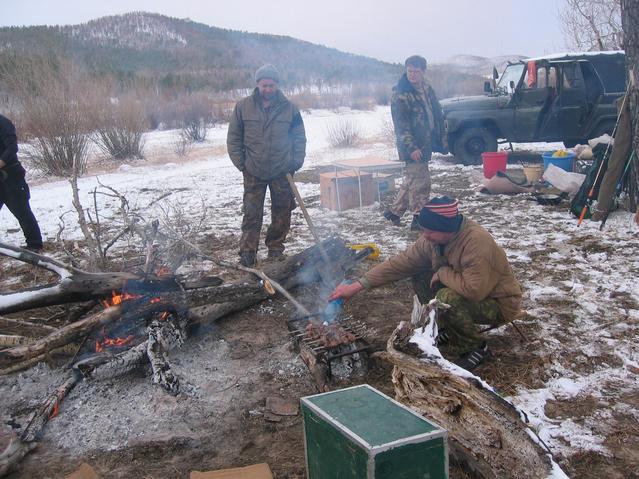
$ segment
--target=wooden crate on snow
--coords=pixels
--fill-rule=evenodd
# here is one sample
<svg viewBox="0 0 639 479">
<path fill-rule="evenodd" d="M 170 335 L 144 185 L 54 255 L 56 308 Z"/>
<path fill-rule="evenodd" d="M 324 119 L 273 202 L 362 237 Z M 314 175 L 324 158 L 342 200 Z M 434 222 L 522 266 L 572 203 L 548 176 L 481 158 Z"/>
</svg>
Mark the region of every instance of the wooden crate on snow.
<svg viewBox="0 0 639 479">
<path fill-rule="evenodd" d="M 377 196 L 377 186 L 371 173 L 360 172 L 359 177 L 355 170 L 343 170 L 336 172 L 320 173 L 320 202 L 321 206 L 335 211 L 350 209 L 360 206 L 360 184 L 361 186 L 361 206 L 365 206 L 373 204 Z M 339 191 L 339 204 L 338 201 L 338 189 Z"/>
</svg>

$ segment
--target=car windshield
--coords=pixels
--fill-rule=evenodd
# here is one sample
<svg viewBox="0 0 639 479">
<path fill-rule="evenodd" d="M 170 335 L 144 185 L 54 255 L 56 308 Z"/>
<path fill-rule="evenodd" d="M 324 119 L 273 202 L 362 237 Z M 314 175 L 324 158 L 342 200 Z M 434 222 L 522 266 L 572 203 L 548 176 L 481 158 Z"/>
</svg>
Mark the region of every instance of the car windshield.
<svg viewBox="0 0 639 479">
<path fill-rule="evenodd" d="M 525 65 L 523 64 L 515 64 L 507 66 L 503 73 L 497 85 L 497 91 L 508 93 L 512 93 L 510 86 L 510 82 L 512 81 L 517 85 L 520 79 L 524 69 Z"/>
</svg>

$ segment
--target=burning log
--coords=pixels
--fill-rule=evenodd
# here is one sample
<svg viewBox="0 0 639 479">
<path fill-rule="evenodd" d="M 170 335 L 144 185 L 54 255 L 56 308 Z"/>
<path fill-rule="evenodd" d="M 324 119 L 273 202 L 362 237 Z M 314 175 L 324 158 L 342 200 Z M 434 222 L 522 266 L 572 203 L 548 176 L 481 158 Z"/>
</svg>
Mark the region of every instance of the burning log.
<svg viewBox="0 0 639 479">
<path fill-rule="evenodd" d="M 28 452 L 29 452 L 35 447 L 35 443 L 39 439 L 48 420 L 57 415 L 60 404 L 81 378 L 81 376 L 77 371 L 71 370 L 63 384 L 58 387 L 55 392 L 46 398 L 34 414 L 18 439 L 12 441 L 6 449 L 0 455 L 0 478 L 12 471 Z"/>
<path fill-rule="evenodd" d="M 44 354 L 56 348 L 63 346 L 88 333 L 97 327 L 103 326 L 120 318 L 122 313 L 122 308 L 119 306 L 113 306 L 81 320 L 55 331 L 31 344 L 14 347 L 0 351 L 0 365 L 6 365 L 12 362 L 19 361 L 24 361 Z"/>
<path fill-rule="evenodd" d="M 526 415 L 500 396 L 487 384 L 479 378 L 444 359 L 435 346 L 437 307 L 431 307 L 430 312 L 415 298 L 413 317 L 416 323 L 429 314 L 429 321 L 423 328 L 416 328 L 416 324 L 401 323 L 388 340 L 386 353 L 381 354 L 394 365 L 392 376 L 397 400 L 409 406 L 449 431 L 451 457 L 481 478 L 537 478 L 556 477 L 565 477 L 543 443 L 527 425 Z M 427 352 L 419 351 L 414 343 L 408 343 L 418 329 L 422 329 L 420 345 L 427 341 L 430 346 Z"/>
</svg>

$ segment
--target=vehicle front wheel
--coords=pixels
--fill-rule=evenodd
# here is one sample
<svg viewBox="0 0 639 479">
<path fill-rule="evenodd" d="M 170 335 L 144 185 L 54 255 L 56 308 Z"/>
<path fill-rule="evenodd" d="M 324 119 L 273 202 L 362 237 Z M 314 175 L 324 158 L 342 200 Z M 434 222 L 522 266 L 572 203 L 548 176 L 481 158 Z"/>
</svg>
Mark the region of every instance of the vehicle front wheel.
<svg viewBox="0 0 639 479">
<path fill-rule="evenodd" d="M 454 143 L 453 153 L 457 161 L 465 165 L 477 165 L 482 163 L 481 154 L 488 151 L 497 151 L 497 138 L 491 131 L 483 127 L 471 127 L 463 130 Z"/>
</svg>

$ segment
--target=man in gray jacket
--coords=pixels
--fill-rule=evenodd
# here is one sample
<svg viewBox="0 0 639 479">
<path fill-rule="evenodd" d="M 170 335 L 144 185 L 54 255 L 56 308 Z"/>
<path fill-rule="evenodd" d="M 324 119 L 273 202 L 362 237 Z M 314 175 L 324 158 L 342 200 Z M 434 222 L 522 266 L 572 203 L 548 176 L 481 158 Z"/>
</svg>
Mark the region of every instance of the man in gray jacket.
<svg viewBox="0 0 639 479">
<path fill-rule="evenodd" d="M 267 231 L 265 242 L 269 258 L 281 257 L 285 248 L 283 244 L 290 229 L 291 212 L 295 207 L 294 195 L 286 177 L 287 172 L 292 174 L 303 166 L 305 155 L 306 138 L 303 121 L 299 111 L 278 89 L 280 77 L 278 70 L 272 65 L 264 65 L 255 72 L 256 87 L 251 95 L 239 101 L 231 115 L 227 138 L 228 153 L 234 165 L 243 173 L 244 185 L 242 235 L 240 241 L 240 264 L 251 267 L 255 264 L 262 222 L 266 187 L 270 189 L 271 203 L 271 223 Z"/>
</svg>

